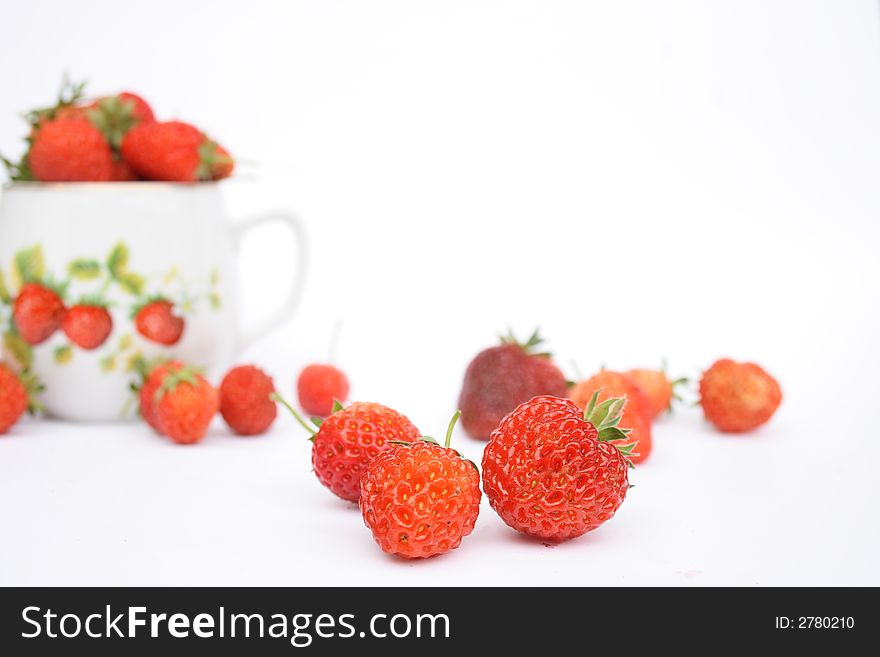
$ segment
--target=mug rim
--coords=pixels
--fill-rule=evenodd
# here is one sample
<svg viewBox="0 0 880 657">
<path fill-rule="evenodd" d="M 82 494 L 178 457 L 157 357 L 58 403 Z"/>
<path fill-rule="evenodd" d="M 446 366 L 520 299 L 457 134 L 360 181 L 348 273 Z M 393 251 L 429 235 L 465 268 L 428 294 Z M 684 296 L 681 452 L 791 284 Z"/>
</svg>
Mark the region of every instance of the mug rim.
<svg viewBox="0 0 880 657">
<path fill-rule="evenodd" d="M 176 182 L 164 181 L 97 181 L 63 182 L 23 181 L 8 181 L 0 185 L 0 190 L 5 192 L 17 189 L 42 190 L 48 191 L 61 189 L 68 190 L 85 190 L 104 189 L 116 191 L 127 188 L 145 190 L 143 189 L 174 191 L 185 189 L 216 188 L 221 181 Z"/>
</svg>

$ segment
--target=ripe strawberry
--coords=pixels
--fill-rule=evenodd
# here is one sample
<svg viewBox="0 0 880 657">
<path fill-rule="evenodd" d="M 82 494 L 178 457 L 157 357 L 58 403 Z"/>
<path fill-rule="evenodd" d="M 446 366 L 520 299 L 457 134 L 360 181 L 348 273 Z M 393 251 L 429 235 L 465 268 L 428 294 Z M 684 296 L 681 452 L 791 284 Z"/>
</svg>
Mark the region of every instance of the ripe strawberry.
<svg viewBox="0 0 880 657">
<path fill-rule="evenodd" d="M 644 392 L 652 420 L 671 409 L 673 399 L 680 400 L 675 390 L 677 386 L 685 383 L 689 380 L 683 377 L 671 381 L 663 370 L 643 369 L 638 368 L 630 370 L 624 373 L 637 384 Z"/>
<path fill-rule="evenodd" d="M 171 366 L 154 396 L 155 418 L 162 434 L 166 435 L 175 442 L 181 444 L 193 444 L 199 442 L 205 435 L 219 405 L 219 395 L 216 389 L 196 370 L 188 366 L 178 367 Z"/>
<path fill-rule="evenodd" d="M 360 507 L 365 523 L 384 552 L 407 558 L 427 558 L 447 552 L 458 547 L 462 539 L 473 531 L 478 516 L 481 496 L 479 471 L 474 464 L 449 447 L 454 426 L 461 412 L 457 412 L 448 426 L 444 447 L 429 438 L 403 444 L 395 444 L 371 461 L 360 482 Z"/>
<path fill-rule="evenodd" d="M 297 389 L 300 406 L 311 415 L 326 417 L 332 413 L 334 401 L 345 402 L 349 393 L 349 383 L 347 377 L 342 371 L 331 365 L 317 364 L 312 364 L 303 369 L 299 376 L 297 383 Z"/>
<path fill-rule="evenodd" d="M 623 399 L 609 399 L 599 405 L 594 394 L 583 413 L 572 401 L 550 396 L 538 396 L 522 404 L 506 416 L 491 436 L 483 455 L 483 488 L 493 508 L 509 526 L 523 533 L 550 541 L 561 541 L 577 537 L 597 527 L 612 517 L 624 500 L 628 486 L 628 445 L 617 447 L 626 437 L 626 431 L 618 428 Z"/>
<path fill-rule="evenodd" d="M 13 308 L 13 316 L 14 322 L 22 338 L 31 345 L 36 345 L 46 341 L 58 329 L 65 314 L 65 307 L 60 295 L 56 291 L 39 283 L 29 282 L 24 284 L 15 300 Z"/>
<path fill-rule="evenodd" d="M 147 179 L 182 182 L 193 182 L 203 180 L 216 180 L 227 177 L 232 173 L 234 162 L 228 152 L 193 126 L 185 123 L 173 121 L 165 122 L 142 123 L 129 130 L 121 142 L 122 157 L 136 172 Z"/>
<path fill-rule="evenodd" d="M 723 432 L 746 432 L 752 430 L 765 423 L 772 417 L 782 401 L 782 393 L 778 382 L 758 365 L 749 362 L 740 363 L 725 358 L 717 361 L 703 373 L 700 383 L 701 402 L 706 419 Z"/>
<path fill-rule="evenodd" d="M 276 393 L 271 397 L 285 406 L 302 426 L 312 434 L 312 462 L 314 471 L 321 483 L 342 499 L 357 503 L 360 492 L 360 479 L 367 465 L 395 442 L 412 442 L 419 439 L 421 434 L 408 418 L 394 410 L 376 403 L 356 402 L 344 408 L 338 403 L 331 415 L 324 420 L 312 419 L 317 429 L 309 425 L 292 406 Z"/>
<path fill-rule="evenodd" d="M 109 181 L 119 178 L 120 170 L 112 150 L 99 129 L 83 117 L 64 117 L 42 122 L 36 131 L 26 159 L 30 172 L 36 180 L 48 182 L 85 181 Z"/>
<path fill-rule="evenodd" d="M 622 424 L 631 430 L 627 437 L 627 441 L 635 445 L 630 456 L 633 463 L 640 463 L 649 457 L 652 447 L 651 412 L 649 402 L 644 392 L 636 382 L 624 374 L 607 370 L 603 370 L 592 377 L 575 385 L 569 392 L 569 396 L 580 408 L 584 409 L 593 395 L 598 392 L 600 403 L 612 397 L 625 398 L 626 402 L 622 410 Z"/>
<path fill-rule="evenodd" d="M 0 434 L 6 433 L 19 419 L 28 407 L 29 394 L 25 385 L 14 372 L 5 365 L 0 362 Z"/>
<path fill-rule="evenodd" d="M 162 429 L 159 424 L 155 404 L 156 396 L 164 380 L 171 372 L 179 370 L 184 367 L 182 362 L 175 360 L 158 362 L 152 366 L 145 366 L 144 380 L 138 392 L 140 413 L 143 419 L 158 433 L 162 434 Z"/>
<path fill-rule="evenodd" d="M 275 390 L 273 379 L 255 366 L 246 365 L 233 368 L 225 376 L 220 387 L 220 412 L 225 421 L 234 432 L 241 435 L 255 435 L 264 433 L 275 420 L 277 413 L 277 406 L 270 396 Z"/>
<path fill-rule="evenodd" d="M 100 98 L 83 109 L 88 118 L 102 133 L 113 148 L 118 150 L 125 135 L 135 126 L 142 123 L 151 123 L 155 121 L 153 110 L 143 98 L 131 92 L 123 92 L 117 95 Z"/>
<path fill-rule="evenodd" d="M 565 396 L 567 385 L 564 374 L 554 365 L 548 353 L 533 353 L 534 348 L 543 342 L 536 330 L 526 343 L 519 343 L 512 334 L 502 337 L 502 344 L 482 351 L 472 360 L 466 371 L 458 404 L 462 412 L 462 426 L 471 437 L 485 440 L 498 425 L 504 416 L 521 403 L 541 394 Z"/>
<path fill-rule="evenodd" d="M 79 304 L 73 306 L 68 309 L 61 323 L 62 330 L 73 343 L 86 350 L 94 350 L 103 344 L 112 331 L 113 324 L 112 317 L 105 306 L 95 302 L 85 300 Z"/>
<path fill-rule="evenodd" d="M 135 325 L 138 332 L 145 338 L 153 342 L 167 346 L 174 345 L 180 340 L 185 327 L 185 320 L 173 314 L 173 304 L 165 298 L 157 298 L 148 301 L 145 305 L 135 309 Z"/>
</svg>

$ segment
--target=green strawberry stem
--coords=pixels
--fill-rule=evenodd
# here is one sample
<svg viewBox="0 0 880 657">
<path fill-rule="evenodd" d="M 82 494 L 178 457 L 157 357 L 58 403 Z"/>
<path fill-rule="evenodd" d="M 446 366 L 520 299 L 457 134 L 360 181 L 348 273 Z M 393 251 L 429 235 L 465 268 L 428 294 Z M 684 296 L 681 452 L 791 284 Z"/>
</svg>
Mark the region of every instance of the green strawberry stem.
<svg viewBox="0 0 880 657">
<path fill-rule="evenodd" d="M 310 440 L 314 440 L 317 430 L 308 424 L 302 416 L 295 410 L 291 404 L 284 399 L 281 395 L 276 392 L 272 392 L 268 397 L 272 400 L 283 405 L 293 416 L 300 425 L 310 433 Z"/>
<path fill-rule="evenodd" d="M 450 448 L 451 440 L 454 428 L 458 421 L 461 415 L 461 411 L 457 409 L 450 421 L 447 430 L 445 438 L 444 447 Z"/>
</svg>

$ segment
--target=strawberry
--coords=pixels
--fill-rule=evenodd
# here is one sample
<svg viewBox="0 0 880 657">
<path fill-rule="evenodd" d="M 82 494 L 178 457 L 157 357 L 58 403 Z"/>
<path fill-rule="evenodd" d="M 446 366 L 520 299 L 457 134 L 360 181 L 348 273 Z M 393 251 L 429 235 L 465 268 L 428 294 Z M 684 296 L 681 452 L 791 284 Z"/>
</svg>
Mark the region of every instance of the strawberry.
<svg viewBox="0 0 880 657">
<path fill-rule="evenodd" d="M 536 330 L 526 343 L 519 343 L 512 334 L 501 337 L 502 344 L 482 351 L 472 360 L 466 371 L 458 404 L 462 412 L 462 426 L 471 437 L 485 440 L 498 425 L 503 417 L 521 403 L 541 394 L 565 396 L 567 388 L 566 379 L 547 353 L 534 353 L 534 348 L 543 342 Z"/>
<path fill-rule="evenodd" d="M 357 503 L 360 493 L 360 479 L 367 465 L 395 442 L 412 442 L 420 438 L 421 434 L 408 418 L 394 410 L 376 403 L 357 402 L 343 408 L 338 402 L 330 416 L 323 420 L 315 417 L 312 421 L 317 429 L 308 424 L 289 403 L 276 393 L 271 397 L 285 406 L 295 418 L 311 434 L 313 470 L 321 483 L 342 499 Z"/>
<path fill-rule="evenodd" d="M 27 282 L 22 287 L 14 302 L 13 311 L 13 319 L 18 332 L 25 341 L 32 345 L 37 345 L 49 339 L 59 327 L 65 314 L 65 309 L 63 301 L 59 293 L 45 285 L 34 282 Z"/>
<path fill-rule="evenodd" d="M 623 502 L 628 488 L 628 454 L 631 445 L 618 446 L 626 437 L 626 431 L 618 428 L 623 399 L 610 399 L 600 404 L 594 394 L 584 412 L 570 400 L 549 396 L 538 396 L 520 405 L 503 419 L 491 436 L 483 455 L 483 489 L 492 507 L 510 527 L 529 535 L 550 541 L 561 541 L 577 537 L 594 529 L 612 517 Z"/>
<path fill-rule="evenodd" d="M 782 401 L 782 393 L 778 382 L 760 366 L 750 362 L 740 363 L 725 358 L 717 361 L 703 373 L 699 386 L 701 398 L 700 402 L 707 420 L 722 432 L 740 433 L 750 431 L 765 423 L 772 417 Z"/>
<path fill-rule="evenodd" d="M 217 390 L 195 369 L 187 366 L 178 367 L 170 366 L 153 398 L 155 418 L 161 433 L 168 436 L 173 441 L 179 444 L 193 444 L 198 442 L 204 437 L 211 422 L 218 409 L 219 397 Z"/>
<path fill-rule="evenodd" d="M 29 403 L 29 392 L 27 387 L 17 374 L 0 362 L 0 434 L 6 433 L 19 419 L 28 407 Z"/>
<path fill-rule="evenodd" d="M 275 390 L 273 379 L 255 366 L 247 365 L 233 368 L 225 376 L 220 386 L 220 412 L 228 426 L 239 435 L 255 435 L 264 433 L 275 420 L 277 413 L 277 406 L 270 396 Z"/>
<path fill-rule="evenodd" d="M 481 493 L 479 485 L 480 477 L 477 466 L 449 447 L 454 426 L 460 415 L 458 411 L 450 422 L 443 447 L 429 437 L 409 443 L 396 443 L 370 462 L 360 482 L 360 507 L 365 523 L 384 552 L 410 559 L 432 557 L 457 548 L 464 537 L 473 531 L 479 512 Z"/>
<path fill-rule="evenodd" d="M 155 122 L 153 110 L 143 98 L 131 92 L 123 92 L 116 95 L 100 98 L 83 109 L 86 116 L 102 133 L 113 148 L 118 150 L 125 135 L 135 126 L 142 123 L 150 123 Z"/>
<path fill-rule="evenodd" d="M 145 366 L 145 372 L 144 380 L 138 391 L 140 415 L 157 433 L 163 433 L 159 423 L 154 402 L 158 391 L 166 377 L 172 372 L 183 368 L 183 363 L 176 360 L 161 361 L 151 366 Z"/>
<path fill-rule="evenodd" d="M 631 430 L 626 439 L 635 446 L 630 457 L 634 463 L 640 463 L 649 457 L 652 447 L 651 413 L 649 401 L 645 393 L 635 381 L 623 373 L 603 370 L 592 377 L 575 385 L 569 392 L 569 396 L 580 408 L 584 409 L 593 395 L 598 392 L 600 403 L 612 397 L 625 398 L 626 402 L 622 409 L 622 424 Z"/>
<path fill-rule="evenodd" d="M 173 121 L 165 122 L 141 123 L 127 132 L 121 143 L 121 153 L 124 160 L 140 175 L 147 179 L 182 182 L 193 182 L 203 180 L 216 180 L 228 177 L 232 172 L 234 163 L 228 152 L 193 126 L 185 123 Z"/>
<path fill-rule="evenodd" d="M 120 168 L 112 150 L 99 129 L 83 117 L 63 117 L 44 121 L 35 133 L 26 161 L 32 175 L 36 180 L 50 182 L 77 181 L 110 181 L 120 178 Z"/>
<path fill-rule="evenodd" d="M 331 365 L 313 364 L 304 368 L 300 374 L 297 383 L 298 399 L 302 408 L 311 415 L 326 417 L 332 413 L 334 401 L 345 402 L 349 393 L 349 383 L 347 377 L 342 371 Z"/>
<path fill-rule="evenodd" d="M 143 337 L 153 342 L 167 346 L 174 345 L 180 340 L 185 327 L 185 320 L 173 313 L 173 303 L 163 298 L 155 298 L 149 300 L 143 305 L 135 309 L 134 316 L 136 329 Z"/>
<path fill-rule="evenodd" d="M 61 323 L 61 328 L 70 340 L 75 344 L 85 350 L 94 350 L 103 344 L 111 333 L 113 325 L 112 318 L 106 307 L 101 303 L 85 300 L 80 303 L 72 306 L 67 310 Z"/>
<path fill-rule="evenodd" d="M 639 386 L 645 395 L 652 420 L 672 409 L 672 400 L 681 400 L 675 390 L 677 386 L 688 382 L 688 378 L 682 377 L 671 381 L 663 370 L 644 369 L 639 368 L 630 370 L 624 373 Z"/>
</svg>

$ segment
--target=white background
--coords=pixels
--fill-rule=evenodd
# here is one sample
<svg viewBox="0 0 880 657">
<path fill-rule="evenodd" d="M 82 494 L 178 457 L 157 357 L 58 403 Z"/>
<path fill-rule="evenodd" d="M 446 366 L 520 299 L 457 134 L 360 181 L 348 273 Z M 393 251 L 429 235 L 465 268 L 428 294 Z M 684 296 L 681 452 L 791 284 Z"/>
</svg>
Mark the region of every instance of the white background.
<svg viewBox="0 0 880 657">
<path fill-rule="evenodd" d="M 876 505 L 878 333 L 877 263 L 880 160 L 880 23 L 875 3 L 855 0 L 814 2 L 155 2 L 126 15 L 117 2 L 4 3 L 0 20 L 0 55 L 5 63 L 0 104 L 0 152 L 18 153 L 23 126 L 14 113 L 51 100 L 63 69 L 89 80 L 95 94 L 127 88 L 145 94 L 160 116 L 193 120 L 246 161 L 225 192 L 234 215 L 280 206 L 297 210 L 308 223 L 312 244 L 308 291 L 298 316 L 241 359 L 265 366 L 287 394 L 301 365 L 327 357 L 331 327 L 343 320 L 337 360 L 352 376 L 355 398 L 380 401 L 407 413 L 424 432 L 440 433 L 453 409 L 466 362 L 510 323 L 523 334 L 539 323 L 566 370 L 654 365 L 667 356 L 674 373 L 696 374 L 720 355 L 758 361 L 779 378 L 787 397 L 774 421 L 751 436 L 729 437 L 712 432 L 692 407 L 656 424 L 654 456 L 630 477 L 637 486 L 612 522 L 578 540 L 550 549 L 516 535 L 484 504 L 476 531 L 454 553 L 422 563 L 402 563 L 379 552 L 354 507 L 338 501 L 315 481 L 303 433 L 285 416 L 265 438 L 233 439 L 219 423 L 197 448 L 176 448 L 140 426 L 92 426 L 28 420 L 0 439 L 0 584 L 880 584 L 880 523 Z M 250 240 L 243 262 L 247 322 L 271 310 L 293 268 L 280 227 Z M 459 449 L 478 461 L 482 444 L 457 435 Z"/>
</svg>

